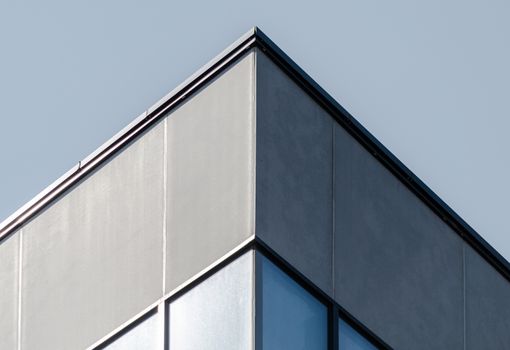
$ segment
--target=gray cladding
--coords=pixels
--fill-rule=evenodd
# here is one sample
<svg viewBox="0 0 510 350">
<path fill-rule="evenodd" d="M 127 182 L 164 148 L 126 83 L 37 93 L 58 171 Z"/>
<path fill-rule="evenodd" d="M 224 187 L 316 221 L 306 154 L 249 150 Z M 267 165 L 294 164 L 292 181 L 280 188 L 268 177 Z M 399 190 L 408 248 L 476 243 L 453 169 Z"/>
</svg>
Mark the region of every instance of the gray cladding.
<svg viewBox="0 0 510 350">
<path fill-rule="evenodd" d="M 263 53 L 257 52 L 257 125 L 256 234 L 272 248 L 328 294 L 333 292 L 331 265 L 332 261 L 331 249 L 332 237 L 332 135 L 333 119 Z"/>
<path fill-rule="evenodd" d="M 466 350 L 491 350 L 510 349 L 510 284 L 506 279 L 482 258 L 470 247 L 466 246 L 465 250 L 466 298 Z"/>
<path fill-rule="evenodd" d="M 81 349 L 91 345 L 152 304 L 177 289 L 255 235 L 394 349 L 432 349 L 447 350 L 510 349 L 510 283 L 478 254 L 324 110 L 321 105 L 259 49 L 252 49 L 190 96 L 155 125 L 57 199 L 14 234 L 0 241 L 0 349 L 47 350 Z"/>
<path fill-rule="evenodd" d="M 167 252 L 166 291 L 171 291 L 213 263 L 253 234 L 254 128 L 254 53 L 251 52 L 193 96 L 167 118 L 168 139 L 167 144 L 168 171 L 167 194 Z"/>
<path fill-rule="evenodd" d="M 20 234 L 18 231 L 7 238 L 0 241 L 0 349 L 17 349 L 18 323 L 19 265 L 19 248 Z"/>
<path fill-rule="evenodd" d="M 314 100 L 266 56 L 258 51 L 256 68 L 257 86 L 257 126 L 256 235 L 319 287 L 396 349 L 463 349 L 463 271 L 462 240 L 451 229 L 355 140 Z"/>
<path fill-rule="evenodd" d="M 338 302 L 368 327 L 396 349 L 463 349 L 463 313 L 462 240 L 441 220 L 341 127 L 337 125 L 335 134 L 335 297 Z"/>
<path fill-rule="evenodd" d="M 161 122 L 97 171 L 87 178 L 23 228 L 22 319 L 22 350 L 55 350 L 82 349 L 90 345 L 160 298 L 163 293 L 163 154 L 164 128 Z"/>
</svg>

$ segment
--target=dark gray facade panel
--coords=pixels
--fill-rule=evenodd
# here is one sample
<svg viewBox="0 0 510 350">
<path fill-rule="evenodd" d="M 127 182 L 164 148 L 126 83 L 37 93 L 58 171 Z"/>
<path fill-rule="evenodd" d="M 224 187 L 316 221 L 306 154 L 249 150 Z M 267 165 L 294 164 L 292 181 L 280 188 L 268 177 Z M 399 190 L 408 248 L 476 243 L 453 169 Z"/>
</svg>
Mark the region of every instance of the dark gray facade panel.
<svg viewBox="0 0 510 350">
<path fill-rule="evenodd" d="M 17 349 L 18 321 L 19 267 L 19 249 L 20 233 L 16 232 L 9 237 L 0 242 L 0 349 Z"/>
<path fill-rule="evenodd" d="M 251 52 L 207 85 L 167 117 L 167 247 L 166 291 L 170 292 L 207 267 L 240 244 L 253 234 L 254 187 L 254 53 Z"/>
<path fill-rule="evenodd" d="M 84 349 L 163 296 L 163 182 L 164 128 L 161 122 L 146 133 L 97 171 L 87 178 L 23 228 L 22 301 L 21 313 L 22 329 L 22 350 L 55 350 Z"/>
<path fill-rule="evenodd" d="M 504 277 L 490 265 L 476 252 L 466 244 L 465 251 L 466 297 L 466 350 L 491 350 L 510 349 L 510 285 Z"/>
<path fill-rule="evenodd" d="M 335 129 L 335 296 L 336 301 L 395 349 L 432 349 L 463 350 L 463 270 L 462 241 L 455 233 L 341 127 L 337 125 Z"/>
<path fill-rule="evenodd" d="M 256 234 L 273 249 L 325 292 L 331 295 L 333 290 L 332 275 L 332 137 L 333 119 L 263 53 L 258 50 L 256 71 L 257 79 L 257 119 Z"/>
</svg>

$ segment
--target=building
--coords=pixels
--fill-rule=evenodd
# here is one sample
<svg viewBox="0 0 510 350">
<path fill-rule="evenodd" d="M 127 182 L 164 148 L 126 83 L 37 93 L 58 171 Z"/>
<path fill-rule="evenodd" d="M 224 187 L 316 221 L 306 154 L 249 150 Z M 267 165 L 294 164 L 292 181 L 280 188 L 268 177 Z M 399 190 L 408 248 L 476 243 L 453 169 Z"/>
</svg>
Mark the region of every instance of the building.
<svg viewBox="0 0 510 350">
<path fill-rule="evenodd" d="M 510 349 L 510 264 L 491 247 L 256 27 L 234 44 L 0 225 L 0 348 L 27 350 L 111 349 L 232 350 L 255 349 L 341 350 L 378 349 Z"/>
</svg>

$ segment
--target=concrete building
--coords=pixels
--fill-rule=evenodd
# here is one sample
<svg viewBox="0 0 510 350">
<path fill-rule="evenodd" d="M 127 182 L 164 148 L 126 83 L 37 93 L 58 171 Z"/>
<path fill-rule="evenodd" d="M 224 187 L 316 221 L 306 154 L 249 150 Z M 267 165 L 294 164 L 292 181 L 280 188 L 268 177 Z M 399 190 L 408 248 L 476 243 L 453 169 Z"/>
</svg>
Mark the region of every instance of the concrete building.
<svg viewBox="0 0 510 350">
<path fill-rule="evenodd" d="M 95 349 L 248 350 L 295 349 L 299 350 L 420 349 L 471 350 L 510 349 L 510 268 L 507 262 L 258 29 L 252 30 L 26 205 L 0 225 L 0 349 L 41 350 Z"/>
</svg>

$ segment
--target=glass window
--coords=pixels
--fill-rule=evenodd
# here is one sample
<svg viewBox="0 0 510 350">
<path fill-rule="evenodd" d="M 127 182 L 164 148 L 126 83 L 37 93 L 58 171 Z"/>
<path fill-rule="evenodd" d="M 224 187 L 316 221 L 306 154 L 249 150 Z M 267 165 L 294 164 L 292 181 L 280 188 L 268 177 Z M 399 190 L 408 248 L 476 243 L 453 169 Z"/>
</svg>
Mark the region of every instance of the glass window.
<svg viewBox="0 0 510 350">
<path fill-rule="evenodd" d="M 257 302 L 262 311 L 262 326 L 259 334 L 262 338 L 262 350 L 279 350 L 283 349 L 304 350 L 327 350 L 327 307 L 261 254 L 257 254 L 260 263 L 256 266 L 261 273 L 261 282 L 261 294 L 257 295 Z"/>
<path fill-rule="evenodd" d="M 234 261 L 180 297 L 169 304 L 169 342 L 171 350 L 246 350 L 252 349 L 253 319 L 253 252 L 249 252 Z"/>
<path fill-rule="evenodd" d="M 339 321 L 339 350 L 377 350 L 377 348 L 373 345 L 366 339 L 349 325 L 341 319 Z"/>
<path fill-rule="evenodd" d="M 160 349 L 163 342 L 163 336 L 160 325 L 158 325 L 158 315 L 156 314 L 151 316 L 133 328 L 102 349 L 109 350 L 155 350 Z"/>
</svg>

